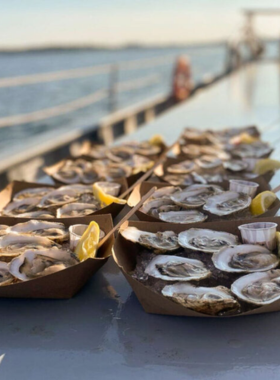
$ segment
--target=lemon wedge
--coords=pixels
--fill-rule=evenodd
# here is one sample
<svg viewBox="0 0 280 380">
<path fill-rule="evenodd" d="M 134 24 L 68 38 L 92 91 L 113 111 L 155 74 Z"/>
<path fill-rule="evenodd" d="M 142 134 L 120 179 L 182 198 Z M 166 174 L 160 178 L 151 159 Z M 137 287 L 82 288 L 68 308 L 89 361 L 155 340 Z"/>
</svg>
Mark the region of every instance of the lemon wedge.
<svg viewBox="0 0 280 380">
<path fill-rule="evenodd" d="M 250 210 L 253 216 L 254 215 L 260 215 L 267 211 L 277 198 L 276 194 L 270 191 L 264 191 L 256 196 L 252 201 L 251 203 Z"/>
<path fill-rule="evenodd" d="M 154 161 L 149 161 L 149 162 L 137 165 L 134 169 L 133 167 L 132 174 L 138 174 L 140 172 L 145 172 L 149 170 L 154 164 Z"/>
<path fill-rule="evenodd" d="M 274 170 L 280 169 L 280 161 L 267 158 L 268 159 L 261 159 L 257 161 L 255 166 L 254 169 L 254 173 L 261 175 L 269 171 Z"/>
<path fill-rule="evenodd" d="M 152 136 L 150 140 L 149 141 L 150 144 L 153 145 L 160 146 L 164 144 L 165 144 L 164 140 L 162 136 L 162 135 L 157 134 L 157 135 Z"/>
<path fill-rule="evenodd" d="M 98 187 L 98 183 L 94 183 L 96 184 L 93 184 L 93 193 L 94 195 L 101 204 L 102 208 L 103 207 L 107 206 L 113 203 L 122 204 L 126 204 L 126 200 L 121 199 L 108 194 L 104 192 L 102 188 L 99 185 Z"/>
<path fill-rule="evenodd" d="M 276 234 L 276 243 L 277 245 L 278 255 L 280 258 L 280 232 L 277 231 Z"/>
<path fill-rule="evenodd" d="M 89 258 L 93 258 L 96 257 L 97 247 L 98 249 L 99 237 L 100 231 L 99 226 L 96 222 L 92 221 L 89 225 L 84 233 L 81 238 L 76 248 L 75 253 L 81 261 L 83 261 Z"/>
</svg>

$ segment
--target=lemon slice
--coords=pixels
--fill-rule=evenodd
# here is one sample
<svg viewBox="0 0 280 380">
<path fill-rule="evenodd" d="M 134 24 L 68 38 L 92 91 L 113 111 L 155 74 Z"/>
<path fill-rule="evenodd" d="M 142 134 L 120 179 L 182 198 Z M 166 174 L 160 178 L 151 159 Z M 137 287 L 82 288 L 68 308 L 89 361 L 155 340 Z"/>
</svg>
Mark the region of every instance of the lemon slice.
<svg viewBox="0 0 280 380">
<path fill-rule="evenodd" d="M 153 145 L 160 146 L 164 144 L 165 144 L 165 142 L 162 136 L 162 135 L 157 134 L 157 135 L 152 136 L 149 141 L 150 144 Z"/>
<path fill-rule="evenodd" d="M 277 198 L 276 194 L 270 191 L 264 191 L 256 196 L 252 201 L 251 203 L 250 210 L 253 215 L 260 215 L 267 211 Z"/>
<path fill-rule="evenodd" d="M 261 159 L 257 161 L 255 166 L 254 169 L 254 173 L 261 175 L 269 171 L 274 170 L 280 169 L 280 161 L 267 158 L 268 159 Z"/>
<path fill-rule="evenodd" d="M 278 255 L 280 258 L 280 232 L 277 231 L 276 234 L 276 241 L 277 245 Z"/>
<path fill-rule="evenodd" d="M 107 206 L 113 203 L 122 204 L 126 204 L 126 200 L 121 199 L 108 194 L 104 192 L 102 188 L 98 186 L 98 183 L 94 183 L 96 184 L 93 184 L 93 193 L 94 195 L 101 204 L 102 208 L 103 207 Z"/>
<path fill-rule="evenodd" d="M 96 257 L 97 247 L 98 249 L 99 237 L 100 231 L 99 226 L 96 222 L 92 221 L 89 225 L 84 233 L 81 238 L 76 248 L 75 253 L 81 261 L 83 261 L 89 258 L 93 258 Z"/>
</svg>

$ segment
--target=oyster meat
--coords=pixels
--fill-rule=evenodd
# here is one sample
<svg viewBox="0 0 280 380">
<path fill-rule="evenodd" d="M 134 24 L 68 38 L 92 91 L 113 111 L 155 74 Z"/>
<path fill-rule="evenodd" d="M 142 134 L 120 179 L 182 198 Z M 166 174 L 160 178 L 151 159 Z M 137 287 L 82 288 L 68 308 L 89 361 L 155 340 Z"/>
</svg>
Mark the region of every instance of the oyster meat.
<svg viewBox="0 0 280 380">
<path fill-rule="evenodd" d="M 120 229 L 120 233 L 125 239 L 133 242 L 138 243 L 146 248 L 155 250 L 155 252 L 166 252 L 175 250 L 179 248 L 178 239 L 176 234 L 172 231 L 168 231 L 153 233 L 139 230 L 135 227 L 127 227 L 124 229 Z"/>
<path fill-rule="evenodd" d="M 45 210 L 36 210 L 38 211 L 33 211 L 26 213 L 20 214 L 22 215 L 17 215 L 17 217 L 25 218 L 40 219 L 40 218 L 47 219 L 51 219 L 55 218 L 55 216 L 51 211 Z"/>
<path fill-rule="evenodd" d="M 7 205 L 6 205 L 2 211 L 3 215 L 11 217 L 15 217 L 19 216 L 23 217 L 22 215 L 29 212 L 34 211 L 40 201 L 40 198 L 27 198 L 17 201 L 11 202 Z"/>
<path fill-rule="evenodd" d="M 246 170 L 248 168 L 248 164 L 246 161 L 242 160 L 228 160 L 230 161 L 225 161 L 223 164 L 224 169 L 229 170 L 233 172 L 238 172 Z"/>
<path fill-rule="evenodd" d="M 55 189 L 52 187 L 37 187 L 35 188 L 28 188 L 21 191 L 15 194 L 13 198 L 14 201 L 19 201 L 27 198 L 31 198 L 35 197 L 36 198 L 40 198 L 44 196 Z"/>
<path fill-rule="evenodd" d="M 188 175 L 166 175 L 162 177 L 163 181 L 169 183 L 174 186 L 180 186 L 178 185 L 187 186 L 193 184 L 193 181 L 192 176 Z"/>
<path fill-rule="evenodd" d="M 175 203 L 183 207 L 184 208 L 196 208 L 201 206 L 205 204 L 206 200 L 213 195 L 221 193 L 222 191 L 219 187 L 208 185 L 203 185 L 205 186 L 190 187 L 180 192 L 171 195 L 170 199 Z"/>
<path fill-rule="evenodd" d="M 226 272 L 253 272 L 266 271 L 274 268 L 278 266 L 279 260 L 277 256 L 269 251 L 268 249 L 262 246 L 249 244 L 243 244 L 241 245 L 231 246 L 223 248 L 219 251 L 214 253 L 212 257 L 212 260 L 216 268 Z"/>
<path fill-rule="evenodd" d="M 8 232 L 11 233 L 23 235 L 38 236 L 45 237 L 49 239 L 61 242 L 69 239 L 69 235 L 68 230 L 63 223 L 52 222 L 35 220 L 31 220 L 24 223 L 20 223 L 8 228 Z"/>
<path fill-rule="evenodd" d="M 209 253 L 213 253 L 218 251 L 222 248 L 227 246 L 234 245 L 238 244 L 238 237 L 232 234 L 225 232 L 206 229 L 191 228 L 178 234 L 178 241 L 181 247 L 189 249 Z"/>
<path fill-rule="evenodd" d="M 170 195 L 174 194 L 174 193 L 182 191 L 183 190 L 179 187 L 171 186 L 164 186 L 166 187 L 159 188 L 153 193 L 150 199 L 171 198 L 170 197 Z"/>
<path fill-rule="evenodd" d="M 214 156 L 204 155 L 200 158 L 195 159 L 195 162 L 200 168 L 205 169 L 213 169 L 221 166 L 222 164 L 222 160 Z"/>
<path fill-rule="evenodd" d="M 149 263 L 145 270 L 145 273 L 153 277 L 161 279 L 167 281 L 184 281 L 199 280 L 207 277 L 211 275 L 211 273 L 205 266 L 201 261 L 182 257 L 176 256 L 162 255 L 158 255 Z"/>
<path fill-rule="evenodd" d="M 78 258 L 71 252 L 67 250 L 52 249 L 48 250 L 27 250 L 21 255 L 15 258 L 10 262 L 9 266 L 9 270 L 12 275 L 22 281 L 26 281 L 54 273 L 76 264 L 79 262 Z"/>
<path fill-rule="evenodd" d="M 251 273 L 247 275 L 241 277 L 233 283 L 231 287 L 231 291 L 240 299 L 246 302 L 256 305 L 260 306 L 270 304 L 280 299 L 280 269 L 270 270 L 265 272 Z"/>
<path fill-rule="evenodd" d="M 167 169 L 167 172 L 174 174 L 187 174 L 194 170 L 195 168 L 195 164 L 193 161 L 185 160 L 187 161 L 183 161 L 177 164 L 170 165 Z"/>
<path fill-rule="evenodd" d="M 100 207 L 98 207 L 94 204 L 82 203 L 71 203 L 65 205 L 60 208 L 58 208 L 56 212 L 57 214 L 57 218 L 58 218 L 79 217 L 88 215 L 100 209 Z"/>
<path fill-rule="evenodd" d="M 38 204 L 38 207 L 43 208 L 55 207 L 69 203 L 75 202 L 78 198 L 78 193 L 74 190 L 66 189 L 68 190 L 62 190 L 58 189 L 51 192 L 44 196 Z"/>
<path fill-rule="evenodd" d="M 4 262 L 0 262 L 0 286 L 8 285 L 9 284 L 13 282 L 14 278 L 9 271 L 9 269 L 8 264 Z"/>
<path fill-rule="evenodd" d="M 184 224 L 188 224 L 193 223 L 202 222 L 207 219 L 207 215 L 204 214 L 196 210 L 187 210 L 185 211 L 176 211 L 160 212 L 159 214 L 159 218 L 164 221 L 166 222 Z"/>
<path fill-rule="evenodd" d="M 222 315 L 228 313 L 236 312 L 240 306 L 231 293 L 229 289 L 223 286 L 219 286 L 211 288 L 205 287 L 196 287 L 190 284 L 186 283 L 178 283 L 180 284 L 169 285 L 165 286 L 162 290 L 162 294 L 167 297 L 183 306 L 196 311 L 199 312 L 210 315 Z"/>
<path fill-rule="evenodd" d="M 206 203 L 204 204 L 203 209 L 213 214 L 221 216 L 228 215 L 245 209 L 249 207 L 251 203 L 251 199 L 249 195 L 232 191 L 226 191 L 216 195 L 215 195 L 207 199 Z"/>
</svg>

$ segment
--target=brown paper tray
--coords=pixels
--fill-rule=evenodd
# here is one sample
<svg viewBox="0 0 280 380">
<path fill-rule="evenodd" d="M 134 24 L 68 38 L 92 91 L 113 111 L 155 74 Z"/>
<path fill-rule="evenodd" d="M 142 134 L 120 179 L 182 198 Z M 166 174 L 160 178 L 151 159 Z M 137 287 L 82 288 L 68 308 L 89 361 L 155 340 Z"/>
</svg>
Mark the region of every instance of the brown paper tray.
<svg viewBox="0 0 280 380">
<path fill-rule="evenodd" d="M 78 264 L 55 273 L 36 279 L 0 287 L 0 297 L 5 298 L 36 298 L 67 299 L 73 297 L 85 284 L 90 278 L 94 274 L 106 263 L 111 254 L 114 241 L 113 235 L 98 249 L 97 258 L 90 258 Z M 81 218 L 71 218 L 53 219 L 51 221 L 63 223 L 68 227 L 75 224 L 88 224 L 92 221 L 96 221 L 102 230 L 107 234 L 113 227 L 111 215 L 97 215 Z M 27 221 L 30 219 L 16 218 L 10 218 L 0 217 L 0 224 L 5 224 L 10 226 Z"/>
<path fill-rule="evenodd" d="M 52 187 L 57 188 L 63 185 L 48 185 L 39 183 L 35 183 L 20 181 L 13 181 L 4 189 L 0 193 L 0 213 L 5 206 L 10 202 L 11 202 L 15 194 L 20 191 L 29 188 L 48 187 Z M 112 204 L 101 209 L 89 215 L 96 215 L 111 214 L 114 219 L 122 210 L 124 205 L 113 203 Z M 114 181 L 121 184 L 121 193 L 123 193 L 128 187 L 125 177 Z"/>
<path fill-rule="evenodd" d="M 117 237 L 113 250 L 113 255 L 114 259 L 132 288 L 142 306 L 147 313 L 180 316 L 218 318 L 215 316 L 211 316 L 197 312 L 182 306 L 170 300 L 132 277 L 131 273 L 135 268 L 137 255 L 143 248 L 139 245 L 126 240 L 119 234 Z M 206 228 L 205 224 L 201 223 L 190 225 L 179 225 L 156 222 L 151 223 L 130 221 L 124 225 L 132 226 L 144 231 L 154 232 L 163 231 L 173 231 L 177 233 L 181 232 L 193 227 L 198 228 Z M 254 220 L 246 220 L 242 221 L 214 222 L 207 224 L 207 228 L 218 231 L 223 231 L 238 235 L 240 237 L 238 226 L 244 223 L 254 222 Z M 221 318 L 237 317 L 241 316 L 280 311 L 280 299 L 272 304 L 264 306 L 236 315 L 220 317 Z M 277 231 L 280 231 L 280 217 L 262 218 L 258 221 L 268 221 L 278 223 Z"/>
<path fill-rule="evenodd" d="M 128 205 L 133 208 L 139 201 L 151 188 L 155 186 L 158 188 L 162 188 L 170 185 L 166 183 L 152 182 L 144 182 L 136 186 L 131 194 L 128 199 Z M 280 201 L 278 197 L 268 211 L 264 213 L 261 217 L 268 217 L 275 216 L 280 207 Z M 136 214 L 140 221 L 156 222 L 163 222 L 155 217 L 146 214 L 139 210 L 137 210 L 135 214 Z M 270 187 L 267 182 L 265 182 L 263 178 L 260 177 L 257 181 L 254 181 L 259 183 L 258 193 L 266 190 L 270 190 Z M 219 217 L 212 215 L 208 213 L 208 218 L 203 224 L 211 222 Z M 188 186 L 178 186 L 182 188 L 186 188 Z M 207 213 L 202 210 L 205 214 Z M 187 224 L 184 225 L 187 226 Z"/>
</svg>

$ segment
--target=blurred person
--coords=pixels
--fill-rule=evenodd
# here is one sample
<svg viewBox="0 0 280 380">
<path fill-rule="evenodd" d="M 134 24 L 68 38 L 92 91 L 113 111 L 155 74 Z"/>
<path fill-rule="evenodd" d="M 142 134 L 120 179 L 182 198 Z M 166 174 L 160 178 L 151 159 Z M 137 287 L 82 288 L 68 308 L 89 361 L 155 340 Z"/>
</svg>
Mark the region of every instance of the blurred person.
<svg viewBox="0 0 280 380">
<path fill-rule="evenodd" d="M 174 71 L 173 75 L 172 92 L 172 96 L 175 101 L 178 102 L 182 101 L 188 98 L 193 89 L 193 82 L 191 77 L 191 73 L 190 62 L 188 58 L 180 55 L 176 62 Z"/>
</svg>

